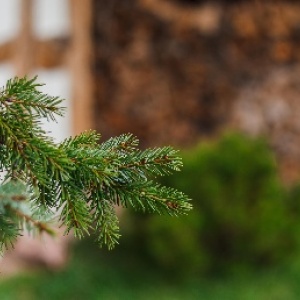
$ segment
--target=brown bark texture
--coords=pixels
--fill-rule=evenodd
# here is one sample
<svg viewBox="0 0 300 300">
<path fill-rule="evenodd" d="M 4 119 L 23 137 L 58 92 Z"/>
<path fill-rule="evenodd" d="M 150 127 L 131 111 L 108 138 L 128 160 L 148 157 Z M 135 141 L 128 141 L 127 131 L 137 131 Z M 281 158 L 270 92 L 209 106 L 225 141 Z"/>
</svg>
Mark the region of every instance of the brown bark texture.
<svg viewBox="0 0 300 300">
<path fill-rule="evenodd" d="M 108 2 L 103 0 L 93 0 L 93 44 L 94 58 L 93 71 L 95 83 L 95 116 L 97 129 L 106 137 L 130 131 L 139 136 L 143 146 L 170 144 L 185 146 L 194 144 L 204 137 L 212 137 L 229 128 L 239 129 L 254 135 L 266 135 L 280 160 L 283 170 L 287 170 L 291 179 L 298 176 L 300 151 L 300 103 L 299 99 L 300 81 L 300 3 L 296 1 L 232 1 L 112 0 Z"/>
</svg>

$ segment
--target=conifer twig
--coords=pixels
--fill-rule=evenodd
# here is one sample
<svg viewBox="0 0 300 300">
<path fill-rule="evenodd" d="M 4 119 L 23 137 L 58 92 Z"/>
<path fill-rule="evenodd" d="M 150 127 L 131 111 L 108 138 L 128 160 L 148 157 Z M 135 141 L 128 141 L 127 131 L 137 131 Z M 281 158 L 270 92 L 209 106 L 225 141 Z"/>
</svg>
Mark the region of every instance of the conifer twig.
<svg viewBox="0 0 300 300">
<path fill-rule="evenodd" d="M 192 208 L 187 196 L 176 190 L 158 185 L 155 181 L 155 177 L 168 175 L 180 170 L 182 163 L 175 150 L 171 146 L 142 150 L 138 149 L 138 139 L 131 134 L 124 134 L 100 143 L 100 135 L 93 131 L 86 131 L 77 136 L 66 139 L 58 145 L 41 128 L 41 118 L 55 120 L 55 115 L 63 115 L 64 110 L 61 106 L 62 99 L 41 93 L 38 89 L 40 85 L 36 83 L 36 78 L 30 79 L 24 78 L 10 79 L 0 92 L 0 170 L 6 172 L 5 181 L 0 186 L 0 249 L 12 243 L 26 224 L 28 230 L 36 229 L 53 234 L 52 230 L 46 225 L 52 210 L 58 211 L 60 224 L 66 226 L 68 233 L 71 229 L 79 239 L 90 232 L 94 232 L 100 245 L 105 244 L 111 250 L 120 238 L 118 219 L 115 212 L 115 204 L 124 207 L 130 206 L 138 210 L 176 215 L 185 214 Z"/>
</svg>

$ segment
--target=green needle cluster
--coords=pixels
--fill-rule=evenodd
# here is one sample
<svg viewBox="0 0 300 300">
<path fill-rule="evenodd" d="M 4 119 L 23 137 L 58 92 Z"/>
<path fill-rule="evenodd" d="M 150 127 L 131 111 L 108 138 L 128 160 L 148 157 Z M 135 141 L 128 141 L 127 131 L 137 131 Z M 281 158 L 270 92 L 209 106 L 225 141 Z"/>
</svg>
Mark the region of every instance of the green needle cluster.
<svg viewBox="0 0 300 300">
<path fill-rule="evenodd" d="M 1 250 L 14 243 L 23 230 L 54 233 L 49 224 L 57 217 L 59 223 L 67 228 L 66 232 L 73 231 L 75 236 L 81 238 L 86 234 L 95 233 L 99 244 L 105 244 L 110 249 L 114 247 L 120 237 L 118 219 L 115 212 L 116 206 L 129 207 L 138 210 L 175 215 L 184 214 L 192 208 L 187 196 L 176 190 L 162 186 L 155 182 L 155 177 L 167 175 L 180 170 L 183 163 L 172 146 L 142 150 L 138 148 L 138 139 L 131 134 L 124 134 L 100 143 L 100 135 L 93 131 L 86 131 L 77 136 L 69 138 L 58 144 L 42 129 L 41 123 L 42 119 L 55 120 L 57 116 L 63 115 L 64 108 L 60 106 L 62 101 L 59 97 L 53 97 L 39 91 L 40 84 L 36 83 L 36 78 L 30 79 L 24 78 L 11 79 L 0 91 L 0 169 L 5 174 L 0 187 L 0 244 Z"/>
</svg>

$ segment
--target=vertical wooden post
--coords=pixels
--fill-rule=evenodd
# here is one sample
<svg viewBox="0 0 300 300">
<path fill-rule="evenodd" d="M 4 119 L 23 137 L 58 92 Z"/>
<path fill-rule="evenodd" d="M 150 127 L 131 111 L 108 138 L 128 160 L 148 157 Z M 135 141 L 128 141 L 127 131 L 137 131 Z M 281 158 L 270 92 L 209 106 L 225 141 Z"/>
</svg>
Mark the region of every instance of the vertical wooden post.
<svg viewBox="0 0 300 300">
<path fill-rule="evenodd" d="M 85 130 L 94 129 L 93 102 L 92 75 L 91 71 L 92 55 L 91 27 L 92 9 L 92 0 L 70 0 L 71 22 L 72 26 L 71 31 L 71 40 L 70 59 L 69 64 L 71 73 L 72 89 L 73 93 L 72 98 L 73 103 L 72 107 L 73 113 L 73 130 L 75 134 L 77 134 Z"/>
<path fill-rule="evenodd" d="M 13 57 L 15 69 L 16 76 L 23 76 L 27 74 L 31 71 L 33 67 L 34 47 L 34 41 L 32 33 L 32 0 L 21 0 L 21 27 L 15 44 Z"/>
</svg>

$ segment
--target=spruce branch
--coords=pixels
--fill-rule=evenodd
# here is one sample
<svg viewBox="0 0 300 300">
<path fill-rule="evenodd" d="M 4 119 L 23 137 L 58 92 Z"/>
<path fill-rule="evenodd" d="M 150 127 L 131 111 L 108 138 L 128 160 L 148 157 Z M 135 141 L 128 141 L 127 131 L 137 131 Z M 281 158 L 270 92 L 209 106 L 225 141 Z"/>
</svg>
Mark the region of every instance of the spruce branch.
<svg viewBox="0 0 300 300">
<path fill-rule="evenodd" d="M 39 91 L 38 87 L 44 85 L 36 83 L 37 76 L 29 80 L 25 77 L 23 78 L 19 78 L 15 77 L 14 79 L 8 80 L 4 89 L 2 89 L 1 96 L 1 102 L 2 106 L 5 106 L 7 110 L 13 113 L 18 113 L 26 112 L 34 117 L 34 113 L 39 117 L 45 117 L 48 119 L 55 120 L 55 115 L 59 115 L 62 116 L 64 111 L 64 107 L 59 107 L 59 105 L 63 100 L 58 97 L 52 97 Z"/>
<path fill-rule="evenodd" d="M 131 134 L 123 134 L 100 143 L 100 135 L 94 131 L 87 131 L 56 144 L 41 127 L 41 119 L 55 120 L 56 116 L 63 115 L 60 98 L 41 93 L 38 89 L 41 85 L 36 83 L 36 78 L 30 79 L 24 78 L 10 79 L 0 92 L 0 169 L 6 173 L 5 180 L 0 186 L 0 250 L 13 243 L 22 230 L 53 233 L 48 224 L 55 216 L 54 211 L 58 213 L 60 225 L 66 226 L 66 232 L 73 231 L 75 236 L 80 238 L 92 232 L 96 233 L 98 245 L 106 245 L 110 249 L 116 245 L 120 236 L 118 219 L 115 210 L 115 206 L 132 207 L 137 210 L 175 215 L 186 214 L 192 207 L 187 196 L 176 190 L 155 183 L 155 177 L 168 175 L 181 169 L 182 162 L 176 151 L 171 146 L 142 150 L 138 148 L 139 140 Z"/>
</svg>

